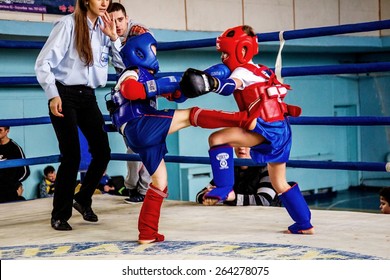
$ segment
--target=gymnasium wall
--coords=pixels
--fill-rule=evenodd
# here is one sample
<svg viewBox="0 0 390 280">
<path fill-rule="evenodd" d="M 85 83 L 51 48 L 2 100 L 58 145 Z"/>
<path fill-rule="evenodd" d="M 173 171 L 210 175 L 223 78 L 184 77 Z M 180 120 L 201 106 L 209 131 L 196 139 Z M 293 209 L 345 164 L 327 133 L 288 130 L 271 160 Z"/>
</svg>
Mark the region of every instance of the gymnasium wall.
<svg viewBox="0 0 390 280">
<path fill-rule="evenodd" d="M 150 26 L 159 42 L 208 38 L 214 38 L 227 27 L 244 23 L 254 26 L 257 32 L 266 32 L 379 20 L 390 17 L 390 1 L 355 0 L 325 1 L 284 0 L 276 1 L 239 1 L 235 0 L 221 1 L 171 0 L 163 1 L 141 1 L 120 1 L 125 5 L 131 18 Z M 335 75 L 294 77 L 286 78 L 285 82 L 291 84 L 293 89 L 286 98 L 288 102 L 302 107 L 304 116 L 330 116 L 389 115 L 390 102 L 388 96 L 390 82 L 387 72 L 363 75 Z M 388 127 L 373 127 L 293 126 L 294 138 L 291 159 L 300 159 L 334 161 L 383 161 L 389 150 L 390 137 Z M 283 66 L 332 65 L 366 62 L 389 61 L 389 30 L 346 35 L 287 41 L 283 53 Z M 299 181 L 302 189 L 316 189 L 330 186 L 337 190 L 345 189 L 352 185 L 364 184 L 376 186 L 390 184 L 389 174 L 372 172 L 342 171 L 288 168 L 288 179 Z M 0 119 L 47 116 L 47 101 L 40 86 L 0 86 Z M 0 11 L 0 40 L 44 41 L 51 30 L 52 22 L 59 16 Z M 209 166 L 204 165 L 188 164 L 168 164 L 169 174 L 170 199 L 192 200 L 194 192 L 203 187 L 211 177 Z M 58 154 L 57 142 L 50 124 L 36 126 L 12 127 L 10 136 L 23 147 L 28 157 Z M 213 47 L 173 51 L 162 51 L 158 54 L 162 72 L 183 71 L 189 67 L 203 69 L 220 61 L 219 55 Z M 34 63 L 40 49 L 16 49 L 4 47 L 0 49 L 0 77 L 23 76 L 34 76 Z M 190 127 L 168 137 L 169 155 L 183 155 L 207 156 L 207 137 L 213 131 Z M 210 94 L 178 105 L 162 101 L 158 103 L 160 107 L 183 108 L 195 106 L 228 110 L 236 110 L 233 99 Z M 274 67 L 278 46 L 277 42 L 260 43 L 260 52 L 254 62 Z M 35 198 L 36 188 L 44 165 L 31 166 L 32 174 L 25 184 L 27 199 Z M 113 153 L 124 153 L 125 149 L 122 137 L 116 133 L 109 133 Z M 123 161 L 111 161 L 108 168 L 108 175 L 125 175 L 127 170 Z M 106 115 L 104 96 L 113 84 L 109 83 L 106 88 L 97 90 L 98 101 L 102 111 Z M 114 73 L 112 66 L 109 72 Z"/>
</svg>

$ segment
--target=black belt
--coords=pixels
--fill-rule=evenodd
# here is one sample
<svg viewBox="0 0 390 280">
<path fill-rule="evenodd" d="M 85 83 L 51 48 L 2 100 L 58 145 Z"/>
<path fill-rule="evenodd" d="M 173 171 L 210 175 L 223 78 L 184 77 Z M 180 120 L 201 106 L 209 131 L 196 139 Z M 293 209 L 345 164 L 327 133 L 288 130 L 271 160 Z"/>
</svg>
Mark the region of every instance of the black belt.
<svg viewBox="0 0 390 280">
<path fill-rule="evenodd" d="M 65 85 L 61 83 L 58 81 L 56 81 L 56 86 L 59 88 L 67 88 L 74 91 L 89 92 L 94 92 L 94 89 L 90 87 L 83 85 Z"/>
</svg>

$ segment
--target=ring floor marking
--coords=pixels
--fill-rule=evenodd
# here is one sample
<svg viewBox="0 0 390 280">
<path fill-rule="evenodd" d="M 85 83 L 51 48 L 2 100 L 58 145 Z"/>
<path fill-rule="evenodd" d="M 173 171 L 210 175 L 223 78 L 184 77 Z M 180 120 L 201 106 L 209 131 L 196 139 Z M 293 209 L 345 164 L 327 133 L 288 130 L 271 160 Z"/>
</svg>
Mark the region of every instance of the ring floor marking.
<svg viewBox="0 0 390 280">
<path fill-rule="evenodd" d="M 166 257 L 169 258 L 181 256 L 186 259 L 218 258 L 229 259 L 296 260 L 381 260 L 378 257 L 345 251 L 326 248 L 320 248 L 307 246 L 264 243 L 229 242 L 213 241 L 202 242 L 196 241 L 164 241 L 164 242 L 141 245 L 134 241 L 125 241 L 67 243 L 59 243 L 39 245 L 16 246 L 0 247 L 0 259 L 4 260 L 29 259 L 56 259 L 99 258 L 103 257 L 107 259 L 120 257 L 125 258 L 142 259 L 143 256 L 152 256 L 162 258 Z"/>
</svg>

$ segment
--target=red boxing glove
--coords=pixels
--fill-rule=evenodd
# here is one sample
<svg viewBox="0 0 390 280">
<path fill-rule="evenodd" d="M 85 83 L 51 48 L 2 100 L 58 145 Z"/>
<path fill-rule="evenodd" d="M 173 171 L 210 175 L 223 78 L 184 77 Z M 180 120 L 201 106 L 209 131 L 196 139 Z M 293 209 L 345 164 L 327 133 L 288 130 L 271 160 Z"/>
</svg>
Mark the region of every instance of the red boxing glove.
<svg viewBox="0 0 390 280">
<path fill-rule="evenodd" d="M 145 99 L 147 98 L 146 92 L 143 84 L 131 78 L 128 78 L 128 79 L 122 82 L 120 86 L 120 91 L 121 93 L 125 98 L 130 100 Z"/>
<path fill-rule="evenodd" d="M 173 101 L 172 93 L 165 93 L 160 95 L 165 98 L 169 101 Z"/>
<path fill-rule="evenodd" d="M 170 101 L 174 101 L 178 103 L 181 103 L 187 100 L 187 97 L 184 96 L 180 90 L 177 90 L 173 93 L 162 94 L 161 96 L 165 97 L 166 99 Z"/>
<path fill-rule="evenodd" d="M 175 99 L 179 99 L 180 98 L 182 94 L 180 90 L 176 90 L 172 95 L 172 97 L 175 101 Z"/>
</svg>

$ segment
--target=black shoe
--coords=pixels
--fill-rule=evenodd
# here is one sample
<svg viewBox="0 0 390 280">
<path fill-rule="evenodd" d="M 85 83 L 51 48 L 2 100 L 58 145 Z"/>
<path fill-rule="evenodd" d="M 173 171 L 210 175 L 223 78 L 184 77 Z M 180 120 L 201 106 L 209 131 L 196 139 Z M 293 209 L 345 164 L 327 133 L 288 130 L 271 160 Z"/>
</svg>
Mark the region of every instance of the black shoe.
<svg viewBox="0 0 390 280">
<path fill-rule="evenodd" d="M 98 218 L 96 214 L 95 214 L 90 206 L 86 207 L 83 206 L 77 202 L 74 202 L 73 207 L 81 214 L 82 214 L 84 220 L 91 222 L 97 222 L 98 220 Z"/>
<path fill-rule="evenodd" d="M 63 220 L 59 220 L 51 219 L 51 224 L 52 228 L 56 230 L 65 231 L 72 230 L 72 228 L 68 223 L 67 221 Z"/>
<path fill-rule="evenodd" d="M 128 198 L 125 199 L 124 202 L 130 204 L 134 204 L 143 202 L 145 198 L 145 195 L 143 195 L 139 193 L 138 193 L 134 195 L 132 195 Z"/>
</svg>

